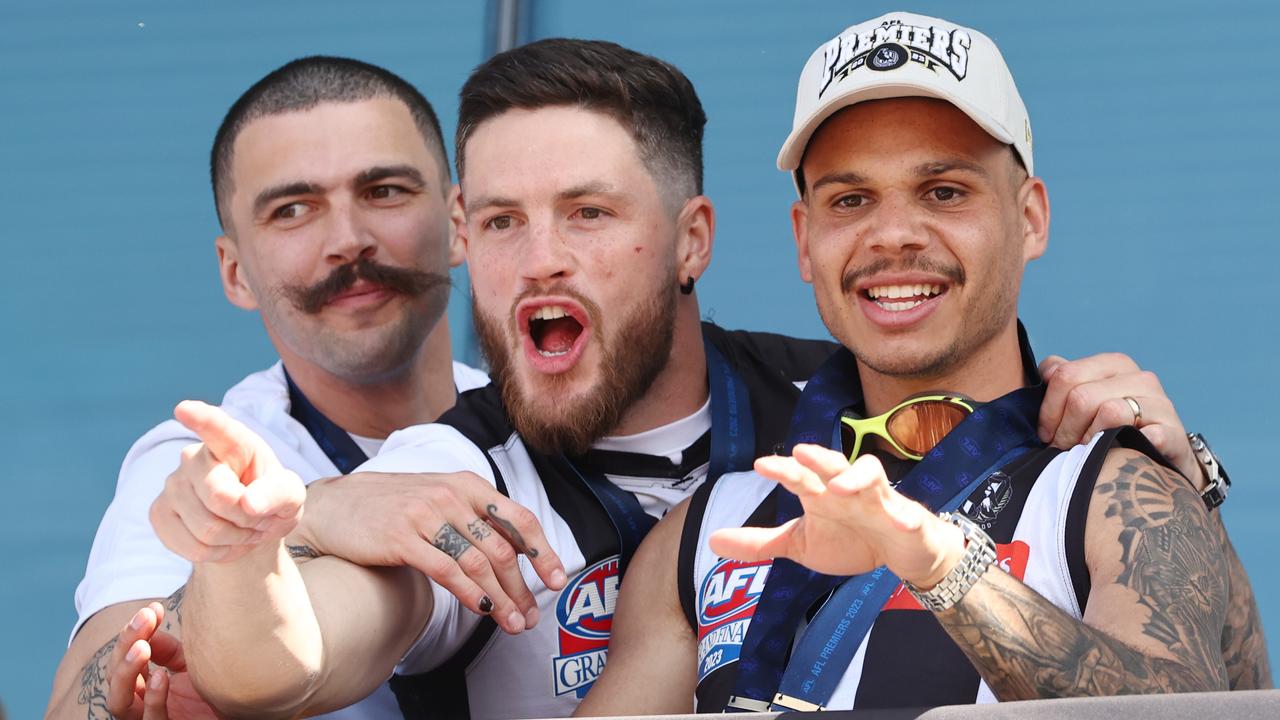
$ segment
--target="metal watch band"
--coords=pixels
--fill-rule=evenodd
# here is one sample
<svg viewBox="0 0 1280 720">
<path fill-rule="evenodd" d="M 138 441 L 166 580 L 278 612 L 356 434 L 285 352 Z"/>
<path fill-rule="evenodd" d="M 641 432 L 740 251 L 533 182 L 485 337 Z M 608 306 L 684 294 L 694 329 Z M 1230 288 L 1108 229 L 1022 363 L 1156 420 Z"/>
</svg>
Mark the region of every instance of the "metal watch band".
<svg viewBox="0 0 1280 720">
<path fill-rule="evenodd" d="M 905 580 L 904 585 L 924 608 L 936 612 L 948 609 L 958 603 L 996 560 L 995 544 L 981 528 L 968 518 L 958 513 L 942 512 L 938 517 L 959 527 L 963 532 L 966 542 L 965 553 L 952 569 L 931 589 L 924 592 Z"/>
<path fill-rule="evenodd" d="M 1201 498 L 1209 509 L 1217 508 L 1225 501 L 1231 481 L 1221 463 L 1206 441 L 1203 435 L 1193 432 L 1186 434 L 1194 456 L 1208 482 L 1208 486 L 1201 494 Z"/>
</svg>

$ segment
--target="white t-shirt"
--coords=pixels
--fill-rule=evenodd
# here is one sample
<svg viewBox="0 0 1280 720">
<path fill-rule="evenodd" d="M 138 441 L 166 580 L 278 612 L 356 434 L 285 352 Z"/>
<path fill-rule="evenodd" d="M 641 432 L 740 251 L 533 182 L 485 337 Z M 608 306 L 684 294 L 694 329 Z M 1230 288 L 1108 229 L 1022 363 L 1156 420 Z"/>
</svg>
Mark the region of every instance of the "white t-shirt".
<svg viewBox="0 0 1280 720">
<path fill-rule="evenodd" d="M 78 617 L 71 638 L 88 618 L 105 607 L 123 602 L 166 597 L 189 579 L 191 563 L 166 549 L 156 536 L 149 520 L 149 507 L 162 490 L 166 478 L 179 465 L 181 449 L 200 440 L 191 431 L 172 419 L 152 428 L 133 445 L 122 464 L 115 495 L 100 524 L 89 557 L 85 575 L 74 594 Z M 305 483 L 341 474 L 303 427 L 289 413 L 289 397 L 282 364 L 278 362 L 269 369 L 250 375 L 226 392 L 220 407 L 266 440 L 284 466 L 297 473 Z M 353 718 L 401 717 L 393 697 L 384 685 L 374 696 L 331 717 Z M 461 392 L 488 384 L 488 377 L 479 370 L 453 362 L 454 383 Z M 367 453 L 372 446 L 366 438 L 356 440 Z"/>
</svg>

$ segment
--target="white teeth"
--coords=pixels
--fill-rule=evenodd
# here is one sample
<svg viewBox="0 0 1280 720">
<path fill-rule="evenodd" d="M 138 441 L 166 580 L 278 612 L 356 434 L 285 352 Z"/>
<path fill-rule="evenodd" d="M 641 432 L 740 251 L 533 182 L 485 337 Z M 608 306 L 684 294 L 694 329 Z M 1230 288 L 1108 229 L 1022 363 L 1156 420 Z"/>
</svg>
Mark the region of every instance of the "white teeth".
<svg viewBox="0 0 1280 720">
<path fill-rule="evenodd" d="M 866 289 L 867 295 L 872 299 L 889 298 L 889 299 L 924 296 L 928 297 L 940 294 L 942 290 L 941 284 L 916 284 L 910 285 L 878 286 Z"/>
<path fill-rule="evenodd" d="M 908 310 L 926 302 L 922 300 L 915 300 L 917 301 L 897 302 L 885 302 L 877 303 L 883 308 L 890 311 L 899 311 Z"/>
<path fill-rule="evenodd" d="M 558 352 L 548 351 L 538 349 L 539 354 L 544 357 L 557 357 L 562 356 L 567 354 L 569 352 L 567 350 Z"/>
<path fill-rule="evenodd" d="M 548 305 L 539 308 L 530 316 L 532 320 L 552 320 L 564 317 L 568 314 L 562 306 L 554 305 Z"/>
</svg>

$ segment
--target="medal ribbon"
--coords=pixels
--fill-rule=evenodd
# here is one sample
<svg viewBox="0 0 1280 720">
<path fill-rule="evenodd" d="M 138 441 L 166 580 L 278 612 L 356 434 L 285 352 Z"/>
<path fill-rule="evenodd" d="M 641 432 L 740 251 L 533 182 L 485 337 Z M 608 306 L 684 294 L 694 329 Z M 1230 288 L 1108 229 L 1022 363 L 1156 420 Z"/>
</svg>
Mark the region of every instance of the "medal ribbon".
<svg viewBox="0 0 1280 720">
<path fill-rule="evenodd" d="M 884 566 L 852 578 L 827 576 L 781 557 L 775 560 L 743 644 L 734 696 L 769 703 L 776 691 L 816 706 L 825 706 L 881 608 L 900 582 Z M 1033 448 L 1042 447 L 1037 434 L 1037 418 L 1044 391 L 1043 384 L 1017 390 L 979 408 L 952 431 L 901 480 L 896 489 L 936 512 L 955 509 L 988 475 Z M 787 450 L 804 441 L 839 448 L 839 413 L 862 400 L 854 356 L 841 348 L 807 385 L 794 414 Z M 786 659 L 798 621 L 820 597 L 838 587 L 806 630 L 788 663 Z M 778 525 L 802 515 L 800 499 L 779 486 L 777 492 Z"/>
</svg>

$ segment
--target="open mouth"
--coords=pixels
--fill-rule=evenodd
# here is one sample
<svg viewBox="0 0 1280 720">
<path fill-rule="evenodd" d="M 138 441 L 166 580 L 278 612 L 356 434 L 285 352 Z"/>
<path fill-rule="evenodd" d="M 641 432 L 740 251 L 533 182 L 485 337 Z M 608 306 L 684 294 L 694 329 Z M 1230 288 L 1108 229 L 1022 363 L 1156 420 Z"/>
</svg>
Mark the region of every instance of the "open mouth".
<svg viewBox="0 0 1280 720">
<path fill-rule="evenodd" d="M 529 315 L 528 326 L 529 335 L 538 353 L 544 357 L 558 357 L 566 355 L 571 351 L 584 329 L 582 323 L 570 314 L 566 307 L 559 305 L 545 305 L 536 309 Z"/>
<path fill-rule="evenodd" d="M 868 287 L 862 291 L 864 296 L 881 308 L 890 312 L 900 312 L 912 309 L 946 292 L 949 286 L 933 283 L 918 284 L 884 285 Z"/>
</svg>

